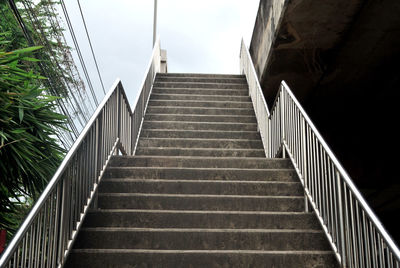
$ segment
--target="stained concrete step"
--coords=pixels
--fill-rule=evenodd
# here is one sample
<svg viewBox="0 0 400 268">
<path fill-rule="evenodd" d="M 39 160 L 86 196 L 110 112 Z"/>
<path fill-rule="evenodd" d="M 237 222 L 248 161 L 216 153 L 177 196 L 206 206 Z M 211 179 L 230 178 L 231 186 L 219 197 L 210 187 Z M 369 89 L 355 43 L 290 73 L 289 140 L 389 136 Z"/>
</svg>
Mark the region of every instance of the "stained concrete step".
<svg viewBox="0 0 400 268">
<path fill-rule="evenodd" d="M 187 77 L 206 78 L 245 78 L 245 75 L 239 74 L 223 74 L 203 73 L 158 73 L 157 76 L 157 78 L 162 77 L 166 77 L 170 78 L 175 77 Z"/>
<path fill-rule="evenodd" d="M 194 122 L 162 121 L 143 121 L 143 129 L 167 129 L 190 130 L 209 130 L 232 131 L 257 131 L 257 124 L 251 123 L 241 123 L 219 122 Z"/>
<path fill-rule="evenodd" d="M 186 94 L 205 95 L 219 95 L 240 96 L 247 96 L 249 95 L 248 90 L 240 89 L 230 89 L 232 90 L 224 89 L 216 89 L 194 88 L 169 88 L 153 87 L 153 88 L 152 92 L 158 94 L 183 94 L 188 95 Z"/>
<path fill-rule="evenodd" d="M 211 195 L 189 194 L 172 194 L 128 193 L 98 193 L 98 206 L 103 209 L 155 209 L 178 210 L 213 210 L 218 211 L 222 210 L 241 211 L 270 211 L 293 212 L 299 212 L 304 211 L 304 196 L 256 196 L 234 195 Z"/>
<path fill-rule="evenodd" d="M 137 227 L 160 228 L 228 228 L 277 229 L 307 229 L 320 230 L 320 226 L 317 219 L 313 213 L 297 212 L 271 212 L 249 211 L 233 211 L 183 210 L 150 210 L 118 209 L 102 209 L 89 211 L 84 222 L 84 227 Z"/>
<path fill-rule="evenodd" d="M 251 139 L 253 140 L 260 139 L 260 134 L 255 131 L 220 131 L 198 130 L 188 130 L 166 129 L 142 129 L 140 136 L 146 138 L 184 138 L 215 139 Z"/>
<path fill-rule="evenodd" d="M 263 146 L 261 140 L 233 139 L 201 139 L 179 138 L 140 138 L 138 144 L 139 147 L 162 147 L 195 148 L 214 148 L 237 149 L 263 149 Z"/>
<path fill-rule="evenodd" d="M 288 169 L 293 168 L 290 159 L 262 158 L 249 158 L 243 159 L 232 157 L 215 158 L 213 157 L 194 157 L 150 156 L 113 156 L 109 163 L 109 167 L 178 167 L 201 168 L 226 168 L 249 169 Z"/>
<path fill-rule="evenodd" d="M 190 100 L 150 100 L 148 104 L 150 108 L 151 107 L 193 107 L 191 108 L 200 107 L 204 107 L 213 108 L 211 107 L 220 108 L 245 108 L 249 109 L 253 108 L 253 104 L 251 102 L 229 101 L 202 101 L 194 100 L 196 101 Z"/>
<path fill-rule="evenodd" d="M 167 148 L 153 147 L 138 147 L 136 151 L 136 155 L 143 155 L 166 156 L 200 156 L 223 157 L 238 157 L 242 158 L 247 157 L 265 157 L 264 149 L 232 149 L 210 148 L 175 148 L 171 147 Z"/>
<path fill-rule="evenodd" d="M 232 115 L 212 115 L 190 114 L 156 114 L 146 113 L 145 118 L 146 121 L 170 121 L 205 122 L 223 122 L 246 123 L 257 123 L 255 115 L 250 116 Z"/>
<path fill-rule="evenodd" d="M 190 115 L 194 114 L 199 115 L 227 115 L 232 116 L 236 115 L 243 116 L 254 116 L 254 109 L 242 108 L 231 108 L 199 107 L 181 107 L 177 106 L 165 107 L 150 106 L 147 108 L 147 112 L 153 114 L 182 114 L 186 115 L 190 114 Z"/>
<path fill-rule="evenodd" d="M 218 83 L 239 84 L 246 84 L 247 86 L 247 81 L 245 77 L 214 77 L 193 77 L 188 76 L 184 77 L 174 76 L 156 76 L 156 82 L 181 82 L 202 83 Z"/>
<path fill-rule="evenodd" d="M 330 268 L 339 267 L 332 251 L 261 251 L 243 250 L 239 251 L 235 250 L 158 250 L 131 249 L 78 249 L 72 251 L 67 267 L 74 267 L 78 268 L 83 267 L 123 267 L 127 268 L 140 267 L 189 267 L 193 268 L 212 267 L 237 267 L 242 268 L 247 267 L 262 267 L 309 268 L 321 267 Z"/>
<path fill-rule="evenodd" d="M 229 250 L 329 250 L 330 247 L 322 230 L 280 229 L 219 229 L 175 228 L 135 228 L 101 227 L 96 228 L 82 228 L 74 245 L 76 249 L 82 248 L 111 249 L 165 249 L 172 250 L 176 249 L 193 250 L 216 250 L 220 249 Z"/>
<path fill-rule="evenodd" d="M 151 179 L 194 180 L 226 180 L 230 181 L 233 180 L 266 181 L 295 182 L 298 182 L 297 174 L 294 169 L 247 169 L 225 168 L 188 168 L 166 167 L 108 167 L 105 172 L 104 179 L 111 178 Z"/>
<path fill-rule="evenodd" d="M 151 100 L 187 100 L 208 101 L 243 101 L 241 102 L 251 101 L 251 98 L 248 96 L 242 96 L 220 95 L 208 95 L 186 94 L 158 94 L 152 93 L 150 99 Z"/>
<path fill-rule="evenodd" d="M 248 89 L 248 85 L 245 83 L 217 83 L 201 82 L 203 83 L 195 82 L 162 82 L 156 81 L 153 85 L 154 88 L 183 88 L 187 89 L 190 88 L 194 88 L 221 89 L 228 89 L 226 90 L 235 89 Z"/>
<path fill-rule="evenodd" d="M 132 179 L 121 178 L 117 179 L 109 179 L 102 181 L 99 187 L 99 193 L 154 193 L 177 194 L 185 194 L 238 195 L 264 195 L 287 196 L 303 196 L 304 192 L 300 182 L 272 182 L 250 181 L 231 181 L 209 180 L 168 180 L 146 179 Z"/>
</svg>

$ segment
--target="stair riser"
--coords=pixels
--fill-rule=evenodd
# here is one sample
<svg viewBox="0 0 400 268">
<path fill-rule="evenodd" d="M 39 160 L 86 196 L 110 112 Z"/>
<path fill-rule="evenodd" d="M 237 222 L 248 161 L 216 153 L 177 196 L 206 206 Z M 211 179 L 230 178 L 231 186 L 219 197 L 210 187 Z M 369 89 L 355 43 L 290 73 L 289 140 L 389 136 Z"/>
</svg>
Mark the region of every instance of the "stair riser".
<svg viewBox="0 0 400 268">
<path fill-rule="evenodd" d="M 215 115 L 220 116 L 224 115 L 231 116 L 254 116 L 254 111 L 251 109 L 245 109 L 239 108 L 241 109 L 231 108 L 202 108 L 182 107 L 147 107 L 147 113 L 156 114 L 171 114 L 194 115 Z"/>
<path fill-rule="evenodd" d="M 136 155 L 148 155 L 171 156 L 200 156 L 205 157 L 203 156 L 210 157 L 265 157 L 264 149 L 258 150 L 222 150 L 208 149 L 210 150 L 204 149 L 190 149 L 192 148 L 187 149 L 167 148 L 152 148 L 138 147 L 136 151 Z"/>
<path fill-rule="evenodd" d="M 114 168 L 110 167 L 105 172 L 105 178 L 121 178 L 144 179 L 168 179 L 191 180 L 240 180 L 263 181 L 297 182 L 298 182 L 297 176 L 295 170 L 255 170 L 247 169 L 249 170 L 241 169 L 203 169 L 187 168 L 183 169 L 175 168 L 170 168 L 166 169 L 160 168 Z"/>
<path fill-rule="evenodd" d="M 172 78 L 176 77 L 181 78 L 191 77 L 194 78 L 220 78 L 224 79 L 228 78 L 245 79 L 245 75 L 237 74 L 217 74 L 209 73 L 211 74 L 205 73 L 158 73 L 156 78 L 165 78 L 163 77 Z"/>
<path fill-rule="evenodd" d="M 96 253 L 82 253 L 74 251 L 71 256 L 67 267 L 81 268 L 102 267 L 122 267 L 126 268 L 141 267 L 194 267 L 198 268 L 203 267 L 237 267 L 241 268 L 260 267 L 314 268 L 318 267 L 331 268 L 338 267 L 337 262 L 333 253 L 320 254 L 314 253 L 292 253 L 292 254 L 273 252 L 269 253 L 246 253 L 234 252 L 228 253 L 198 252 L 160 253 L 142 253 L 144 252 L 136 253 L 129 252 L 121 253 L 106 253 L 102 252 Z"/>
<path fill-rule="evenodd" d="M 152 92 L 158 94 L 185 94 L 206 95 L 219 95 L 240 96 L 248 96 L 249 94 L 247 90 L 242 90 L 234 89 L 230 90 L 226 89 L 198 89 L 170 88 L 153 88 Z"/>
<path fill-rule="evenodd" d="M 246 123 L 257 123 L 255 116 L 234 116 L 200 115 L 189 115 L 167 114 L 146 114 L 145 119 L 147 121 L 175 121 L 198 122 L 223 122 Z"/>
<path fill-rule="evenodd" d="M 230 83 L 203 83 L 183 82 L 158 82 L 156 81 L 153 86 L 153 87 L 158 88 L 193 88 L 220 89 L 248 89 L 248 88 L 247 84 L 243 83 L 240 84 L 236 83 L 228 84 Z"/>
<path fill-rule="evenodd" d="M 130 167 L 128 166 L 137 167 L 179 167 L 202 168 L 233 168 L 256 169 L 277 169 L 282 168 L 287 169 L 292 168 L 291 162 L 287 160 L 275 159 L 245 159 L 227 158 L 223 159 L 207 158 L 187 158 L 165 157 L 112 157 L 109 166 L 112 167 Z"/>
<path fill-rule="evenodd" d="M 166 100 L 168 101 L 162 100 L 164 101 L 156 100 L 150 100 L 149 103 L 149 107 L 178 107 L 176 106 L 183 107 L 199 107 L 214 108 L 212 107 L 219 108 L 244 108 L 251 109 L 252 107 L 252 103 L 250 102 L 237 102 L 215 101 L 193 101 L 185 100 L 181 101 L 177 100 Z"/>
<path fill-rule="evenodd" d="M 154 231 L 117 230 L 113 231 L 104 230 L 82 229 L 75 244 L 75 248 L 95 248 L 100 249 L 104 248 L 113 249 L 165 249 L 172 250 L 176 249 L 195 250 L 214 250 L 218 249 L 231 250 L 314 250 L 330 250 L 329 246 L 324 235 L 321 231 L 295 232 L 284 232 L 280 231 L 268 232 L 259 232 L 255 231 L 249 232 L 229 232 L 208 231 L 210 232 L 198 231 L 193 232 L 187 231 L 165 231 L 161 229 Z"/>
<path fill-rule="evenodd" d="M 209 210 L 218 211 L 222 210 L 235 211 L 271 211 L 294 212 L 299 212 L 304 211 L 304 202 L 302 197 L 262 197 L 252 198 L 235 196 L 237 197 L 221 196 L 217 197 L 211 196 L 188 196 L 146 195 L 124 194 L 98 194 L 98 206 L 102 209 L 156 209 L 179 210 Z"/>
<path fill-rule="evenodd" d="M 253 140 L 260 139 L 260 136 L 258 132 L 245 132 L 237 131 L 233 132 L 223 131 L 193 131 L 185 130 L 187 131 L 168 130 L 162 129 L 164 130 L 159 130 L 143 129 L 140 135 L 144 138 L 184 138 L 207 139 L 249 139 Z"/>
<path fill-rule="evenodd" d="M 248 213 L 244 214 L 234 213 L 217 213 L 175 212 L 151 212 L 141 211 L 137 212 L 123 211 L 104 211 L 90 211 L 85 220 L 84 227 L 128 227 L 167 228 L 221 228 L 258 229 L 262 228 L 267 229 L 306 229 L 319 230 L 320 226 L 314 214 L 309 213 L 305 214 L 301 213 L 284 214 L 274 213 L 262 214 L 256 213 L 252 214 Z"/>
<path fill-rule="evenodd" d="M 213 139 L 215 140 L 197 139 L 151 139 L 141 138 L 139 141 L 138 146 L 143 147 L 166 147 L 189 148 L 213 148 L 236 149 L 263 149 L 262 141 L 258 140 L 223 140 Z"/>
<path fill-rule="evenodd" d="M 144 180 L 138 181 L 127 181 L 125 179 L 116 181 L 112 180 L 105 180 L 100 184 L 99 191 L 101 193 L 154 193 L 177 194 L 192 194 L 235 195 L 263 195 L 286 196 L 302 196 L 304 193 L 303 189 L 300 183 L 264 183 L 260 184 L 252 183 L 230 183 L 215 182 L 177 181 Z"/>
<path fill-rule="evenodd" d="M 166 129 L 189 130 L 208 130 L 231 131 L 257 131 L 257 125 L 253 124 L 221 123 L 208 123 L 204 122 L 200 123 L 194 122 L 182 122 L 172 121 L 168 122 L 164 121 L 144 121 L 143 125 L 143 129 Z"/>
<path fill-rule="evenodd" d="M 209 78 L 189 77 L 157 77 L 155 81 L 156 83 L 163 82 L 172 82 L 179 83 L 186 82 L 194 83 L 192 82 L 199 83 L 219 83 L 238 84 L 242 84 L 247 85 L 247 82 L 245 78 Z"/>
<path fill-rule="evenodd" d="M 208 101 L 226 101 L 247 102 L 251 102 L 251 98 L 248 96 L 231 96 L 227 95 L 223 96 L 219 96 L 215 95 L 216 96 L 204 95 L 195 95 L 194 93 L 189 95 L 179 94 L 153 94 L 151 95 L 150 100 L 181 100 Z"/>
</svg>

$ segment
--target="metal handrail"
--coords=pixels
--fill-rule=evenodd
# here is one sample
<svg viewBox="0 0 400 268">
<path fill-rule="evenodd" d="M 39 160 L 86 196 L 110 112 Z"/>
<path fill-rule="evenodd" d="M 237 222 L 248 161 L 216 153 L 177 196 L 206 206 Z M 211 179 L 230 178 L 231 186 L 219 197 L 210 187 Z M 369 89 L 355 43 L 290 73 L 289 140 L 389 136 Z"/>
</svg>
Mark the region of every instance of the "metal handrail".
<svg viewBox="0 0 400 268">
<path fill-rule="evenodd" d="M 240 57 L 240 64 L 242 73 L 245 75 L 249 86 L 249 94 L 252 100 L 253 106 L 256 116 L 258 129 L 264 146 L 265 153 L 267 157 L 271 157 L 271 154 L 269 150 L 269 141 L 272 135 L 268 118 L 270 117 L 270 113 L 257 77 L 251 57 L 248 50 L 245 45 L 242 38 L 241 44 Z"/>
<path fill-rule="evenodd" d="M 160 43 L 158 39 L 153 49 L 152 55 L 141 90 L 132 111 L 120 80 L 117 79 L 69 151 L 58 169 L 1 256 L 0 261 L 0 267 L 62 267 L 68 255 L 88 209 L 95 198 L 96 191 L 111 156 L 119 151 L 123 154 L 134 154 L 135 147 L 156 73 L 160 71 Z"/>
<path fill-rule="evenodd" d="M 277 157 L 282 151 L 288 154 L 303 184 L 306 198 L 306 212 L 308 208 L 308 200 L 324 230 L 339 262 L 344 267 L 400 267 L 400 251 L 377 217 L 367 203 L 345 170 L 318 131 L 286 83 L 282 81 L 278 95 L 268 117 L 257 118 L 257 121 L 268 121 L 269 127 L 265 129 L 260 128 L 260 134 L 269 137 L 268 142 L 263 145 L 268 147 L 266 157 Z M 255 70 L 247 66 L 252 63 L 250 55 L 242 40 L 241 55 L 241 70 L 247 78 L 258 79 Z M 255 82 L 249 84 L 249 94 L 260 89 L 255 88 Z M 256 101 L 252 97 L 253 105 L 257 107 L 256 103 L 261 103 L 261 99 Z M 256 94 L 257 98 L 265 98 L 260 94 Z M 256 111 L 256 116 L 258 117 L 263 114 Z M 269 108 L 265 104 L 265 109 Z"/>
</svg>

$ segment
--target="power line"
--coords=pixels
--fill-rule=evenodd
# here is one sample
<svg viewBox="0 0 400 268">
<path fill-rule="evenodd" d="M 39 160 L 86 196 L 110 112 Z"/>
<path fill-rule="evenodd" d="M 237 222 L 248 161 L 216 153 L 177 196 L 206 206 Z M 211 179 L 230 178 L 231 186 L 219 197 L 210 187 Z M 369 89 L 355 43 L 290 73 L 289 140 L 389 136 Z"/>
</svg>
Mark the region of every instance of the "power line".
<svg viewBox="0 0 400 268">
<path fill-rule="evenodd" d="M 64 0 L 61 0 L 61 4 L 67 23 L 69 29 L 73 40 L 76 51 L 77 51 L 78 57 L 81 63 L 83 71 L 85 76 L 93 98 L 97 107 L 99 104 L 92 85 L 83 57 L 77 40 L 74 31 L 73 27 L 68 14 Z"/>
<path fill-rule="evenodd" d="M 88 31 L 84 17 L 80 3 L 80 1 L 78 0 L 77 1 L 81 15 L 84 26 L 89 43 L 91 50 L 92 54 L 95 64 L 97 71 L 102 87 L 104 94 L 106 94 L 106 93 L 102 79 L 100 73 L 99 69 L 95 55 L 89 35 Z"/>
<path fill-rule="evenodd" d="M 22 30 L 24 35 L 28 42 L 29 46 L 35 46 L 35 44 L 27 29 L 27 28 L 17 8 L 13 0 L 9 0 L 8 2 L 11 9 L 18 22 L 18 23 Z M 77 137 L 79 133 L 74 123 L 71 119 L 72 118 L 69 113 L 64 104 L 60 99 L 56 99 L 56 101 L 60 110 L 61 110 L 63 114 L 67 116 L 67 120 L 69 125 L 70 125 L 71 129 L 75 136 L 75 138 Z M 52 95 L 56 96 L 58 95 L 48 73 L 43 64 L 39 60 L 38 65 L 42 74 L 48 79 L 44 80 L 47 85 L 47 89 L 49 90 Z M 69 132 L 69 134 L 72 139 L 72 136 Z M 41 54 L 37 54 L 38 57 Z"/>
</svg>

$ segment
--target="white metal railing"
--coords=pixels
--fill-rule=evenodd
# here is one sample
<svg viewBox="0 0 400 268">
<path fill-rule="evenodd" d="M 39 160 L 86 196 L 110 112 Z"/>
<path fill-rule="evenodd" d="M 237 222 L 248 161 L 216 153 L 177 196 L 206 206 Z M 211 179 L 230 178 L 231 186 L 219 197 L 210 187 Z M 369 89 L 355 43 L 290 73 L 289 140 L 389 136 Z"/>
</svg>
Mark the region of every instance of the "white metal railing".
<svg viewBox="0 0 400 268">
<path fill-rule="evenodd" d="M 400 252 L 398 248 L 356 187 L 347 173 L 339 162 L 285 82 L 281 83 L 280 89 L 270 113 L 259 85 L 250 55 L 242 39 L 240 58 L 242 72 L 246 77 L 249 84 L 249 91 L 253 104 L 267 157 L 276 157 L 283 153 L 287 153 L 291 160 L 297 172 L 304 187 L 306 208 L 308 211 L 308 203 L 310 203 L 329 240 L 332 247 L 342 267 L 377 267 L 400 268 Z"/>
<path fill-rule="evenodd" d="M 156 73 L 160 71 L 160 43 L 157 39 L 152 55 L 140 92 L 136 100 L 133 112 L 132 111 L 120 80 L 116 81 L 101 103 L 80 135 L 65 157 L 62 163 L 6 249 L 0 257 L 0 267 L 62 267 L 71 248 L 89 207 L 94 199 L 98 185 L 111 156 L 119 151 L 123 154 L 133 155 Z"/>
</svg>

